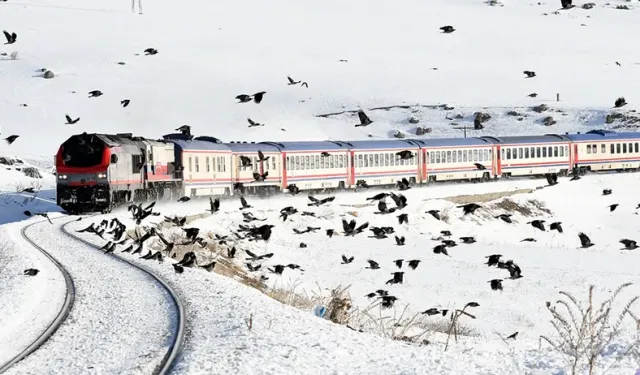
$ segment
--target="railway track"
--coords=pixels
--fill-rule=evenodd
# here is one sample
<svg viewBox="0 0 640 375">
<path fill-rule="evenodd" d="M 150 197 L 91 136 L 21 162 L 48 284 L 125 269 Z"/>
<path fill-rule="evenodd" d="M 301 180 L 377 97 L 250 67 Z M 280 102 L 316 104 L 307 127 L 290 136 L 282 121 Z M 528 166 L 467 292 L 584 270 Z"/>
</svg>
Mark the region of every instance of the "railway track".
<svg viewBox="0 0 640 375">
<path fill-rule="evenodd" d="M 172 321 L 170 325 L 171 334 L 163 354 L 151 372 L 152 375 L 163 375 L 168 374 L 175 364 L 182 349 L 185 333 L 185 314 L 182 302 L 173 288 L 162 279 L 149 270 L 116 255 L 110 254 L 114 259 L 138 270 L 153 281 L 159 288 L 165 291 L 170 300 Z M 52 337 L 66 319 L 73 308 L 76 294 L 76 288 L 73 278 L 64 266 L 46 250 L 26 234 L 28 229 L 36 225 L 42 224 L 45 220 L 26 225 L 21 231 L 21 235 L 26 241 L 49 259 L 58 269 L 64 277 L 66 287 L 65 300 L 60 310 L 53 321 L 46 328 L 31 344 L 10 360 L 4 364 L 0 364 L 0 375 L 25 358 L 33 353 Z M 66 237 L 100 251 L 99 247 L 71 233 L 66 227 L 76 220 L 72 220 L 61 225 L 59 230 Z M 53 218 L 52 221 L 60 220 L 68 217 Z"/>
<path fill-rule="evenodd" d="M 168 374 L 176 362 L 181 351 L 184 342 L 186 317 L 183 304 L 177 294 L 170 285 L 145 267 L 133 263 L 115 254 L 111 253 L 109 255 L 115 259 L 137 269 L 146 274 L 156 282 L 161 288 L 165 290 L 171 298 L 171 303 L 175 311 L 175 315 L 176 319 L 174 327 L 167 350 L 165 354 L 160 362 L 153 371 L 152 375 L 163 375 Z M 82 243 L 99 251 L 101 251 L 99 247 L 94 244 L 79 237 L 74 234 L 66 228 L 69 225 L 75 221 L 69 221 L 61 226 L 61 231 L 67 236 L 78 242 Z"/>
<path fill-rule="evenodd" d="M 21 230 L 21 236 L 32 246 L 40 252 L 52 262 L 64 277 L 66 290 L 65 295 L 65 299 L 61 308 L 52 322 L 47 327 L 32 343 L 10 360 L 4 364 L 0 366 L 0 374 L 1 374 L 20 361 L 35 351 L 52 336 L 66 319 L 73 306 L 75 299 L 75 287 L 73 279 L 65 267 L 43 248 L 37 244 L 26 235 L 27 229 L 33 226 L 41 223 L 40 221 L 26 226 Z M 61 218 L 57 218 L 53 220 L 58 220 Z"/>
</svg>

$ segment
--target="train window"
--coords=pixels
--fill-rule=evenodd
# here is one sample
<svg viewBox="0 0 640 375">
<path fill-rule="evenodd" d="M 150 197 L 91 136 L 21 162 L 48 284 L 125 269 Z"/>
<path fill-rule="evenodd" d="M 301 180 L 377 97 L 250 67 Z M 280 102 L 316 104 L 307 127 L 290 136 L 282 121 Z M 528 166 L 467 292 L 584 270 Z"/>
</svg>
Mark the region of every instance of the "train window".
<svg viewBox="0 0 640 375">
<path fill-rule="evenodd" d="M 463 151 L 459 150 L 457 152 L 457 160 L 458 162 L 462 162 L 463 160 L 462 152 Z"/>
<path fill-rule="evenodd" d="M 226 159 L 225 157 L 221 157 L 220 160 L 220 162 L 222 166 L 222 172 L 226 172 Z"/>
<path fill-rule="evenodd" d="M 287 156 L 286 159 L 286 168 L 287 170 L 291 170 L 292 169 L 291 164 L 290 156 Z"/>
<path fill-rule="evenodd" d="M 595 155 L 596 154 L 598 153 L 597 149 L 597 145 L 592 145 L 592 151 Z"/>
<path fill-rule="evenodd" d="M 601 153 L 604 153 L 602 154 L 606 153 L 606 146 L 605 144 L 601 144 Z"/>
<path fill-rule="evenodd" d="M 512 151 L 512 158 L 514 159 L 518 159 L 518 148 L 513 148 Z M 482 152 L 481 153 L 482 155 Z"/>
<path fill-rule="evenodd" d="M 622 151 L 623 153 L 627 153 L 627 145 L 628 144 L 624 143 L 622 145 Z"/>
<path fill-rule="evenodd" d="M 639 145 L 640 144 L 636 143 L 634 145 L 634 152 L 637 153 L 639 152 Z"/>
<path fill-rule="evenodd" d="M 615 154 L 615 146 L 614 144 L 610 144 L 610 152 L 611 154 Z"/>
<path fill-rule="evenodd" d="M 531 150 L 527 147 L 525 147 L 524 150 L 524 158 L 527 159 L 528 159 L 530 154 L 529 155 L 529 150 Z"/>
<path fill-rule="evenodd" d="M 511 159 L 511 150 L 512 149 L 508 148 L 506 150 L 506 158 L 507 160 Z M 476 161 L 478 160 L 473 160 Z"/>
<path fill-rule="evenodd" d="M 384 156 L 384 164 L 385 166 L 389 166 L 390 164 L 390 155 L 387 153 L 385 153 Z"/>
<path fill-rule="evenodd" d="M 363 166 L 366 168 L 370 167 L 369 166 L 369 160 L 367 155 L 365 155 L 367 154 L 363 155 L 363 159 L 364 163 Z"/>
<path fill-rule="evenodd" d="M 380 155 L 376 154 L 374 156 L 374 166 L 378 167 L 379 165 L 379 156 Z"/>
<path fill-rule="evenodd" d="M 523 148 L 518 148 L 518 159 L 523 159 L 524 157 L 524 153 Z"/>
<path fill-rule="evenodd" d="M 619 154 L 621 153 L 621 146 L 618 142 L 618 144 L 616 144 L 616 153 Z"/>
<path fill-rule="evenodd" d="M 634 144 L 630 143 L 628 145 L 628 149 L 629 151 L 627 152 L 632 153 L 633 151 L 633 145 Z"/>
<path fill-rule="evenodd" d="M 547 147 L 542 147 L 542 157 L 545 158 L 547 157 Z"/>
<path fill-rule="evenodd" d="M 193 171 L 192 170 L 192 158 L 193 157 L 189 156 L 188 163 L 189 172 Z"/>
<path fill-rule="evenodd" d="M 586 152 L 587 154 L 591 154 L 592 153 L 592 149 L 591 145 L 586 145 Z"/>
<path fill-rule="evenodd" d="M 561 146 L 559 148 L 559 156 L 562 157 L 564 156 L 564 148 L 565 147 Z"/>
<path fill-rule="evenodd" d="M 446 163 L 451 163 L 451 151 L 446 151 Z"/>
<path fill-rule="evenodd" d="M 274 156 L 271 157 L 272 165 L 272 169 L 275 170 L 276 168 L 276 157 Z"/>
<path fill-rule="evenodd" d="M 452 161 L 453 163 L 457 163 L 457 153 L 456 151 L 452 151 Z"/>
<path fill-rule="evenodd" d="M 441 157 L 440 151 L 437 151 L 435 152 L 436 156 L 435 161 L 436 163 L 440 163 Z"/>
<path fill-rule="evenodd" d="M 473 160 L 471 161 L 477 162 L 478 160 L 478 151 L 479 150 L 475 149 L 471 152 L 473 152 Z"/>
<path fill-rule="evenodd" d="M 552 151 L 552 147 L 549 146 L 548 149 L 548 157 L 552 157 L 553 153 Z"/>
<path fill-rule="evenodd" d="M 206 172 L 210 172 L 210 161 L 209 157 L 205 157 L 206 167 Z"/>
<path fill-rule="evenodd" d="M 359 165 L 357 166 L 362 167 L 364 166 L 363 158 L 363 156 L 361 153 L 359 156 L 358 154 Z"/>
<path fill-rule="evenodd" d="M 436 152 L 434 151 L 428 153 L 429 159 L 431 164 L 434 164 L 435 162 Z"/>
<path fill-rule="evenodd" d="M 553 155 L 554 157 L 558 157 L 558 152 L 559 154 L 558 148 L 559 147 L 555 146 L 553 148 Z"/>
<path fill-rule="evenodd" d="M 304 169 L 307 169 L 305 170 L 311 169 L 311 165 L 309 156 L 308 155 L 304 157 Z"/>
<path fill-rule="evenodd" d="M 321 159 L 319 155 L 316 155 L 315 158 L 315 164 L 318 169 L 320 169 L 320 159 Z M 275 162 L 274 164 L 274 170 L 275 168 Z"/>
<path fill-rule="evenodd" d="M 293 170 L 299 170 L 299 156 L 295 156 L 294 158 L 293 156 Z"/>
<path fill-rule="evenodd" d="M 467 154 L 468 156 L 467 150 L 463 150 L 462 153 L 462 158 L 460 158 L 460 161 L 466 162 L 468 161 L 468 157 Z"/>
<path fill-rule="evenodd" d="M 311 156 L 310 159 L 310 169 L 315 169 L 316 167 L 315 163 L 315 159 L 314 156 Z"/>
<path fill-rule="evenodd" d="M 329 158 L 329 168 L 334 168 L 334 161 L 335 155 L 331 155 Z"/>
<path fill-rule="evenodd" d="M 339 155 L 338 157 L 337 155 L 336 167 L 339 168 L 343 168 L 345 165 L 344 159 L 344 155 Z"/>
<path fill-rule="evenodd" d="M 374 159 L 373 154 L 368 154 L 369 164 L 370 167 L 374 167 Z"/>
<path fill-rule="evenodd" d="M 534 148 L 536 149 L 536 158 L 540 158 L 541 156 L 541 148 L 539 147 Z"/>
</svg>

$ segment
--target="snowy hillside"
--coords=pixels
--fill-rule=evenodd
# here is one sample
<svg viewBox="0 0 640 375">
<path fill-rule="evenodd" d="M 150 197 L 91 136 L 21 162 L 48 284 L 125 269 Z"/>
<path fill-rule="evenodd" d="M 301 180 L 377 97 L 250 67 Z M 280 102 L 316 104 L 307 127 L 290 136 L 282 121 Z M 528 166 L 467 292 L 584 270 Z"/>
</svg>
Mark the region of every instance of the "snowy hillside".
<svg viewBox="0 0 640 375">
<path fill-rule="evenodd" d="M 379 1 L 263 2 L 206 1 L 202 0 L 143 2 L 144 15 L 132 14 L 129 2 L 25 0 L 0 3 L 0 23 L 4 29 L 19 34 L 15 44 L 1 46 L 0 87 L 0 123 L 3 137 L 16 133 L 22 136 L 11 146 L 12 152 L 53 155 L 64 138 L 80 132 L 130 132 L 156 138 L 183 124 L 192 125 L 195 133 L 233 140 L 361 139 L 370 135 L 385 138 L 396 130 L 414 134 L 416 126 L 407 123 L 412 111 L 436 136 L 463 135 L 460 127 L 472 125 L 474 113 L 484 107 L 492 117 L 479 134 L 548 133 L 602 127 L 617 97 L 624 96 L 628 103 L 623 112 L 639 109 L 640 50 L 629 46 L 629 37 L 638 33 L 638 3 L 616 0 L 587 9 L 580 7 L 558 11 L 561 2 L 526 2 L 504 1 L 504 5 L 491 6 L 480 0 L 430 1 L 405 0 L 392 3 Z M 374 124 L 355 129 L 356 115 L 321 118 L 315 115 L 365 108 L 413 104 L 427 105 L 447 104 L 451 109 L 416 108 L 369 111 Z M 235 95 L 267 91 L 263 103 L 236 104 Z M 287 76 L 307 82 L 309 88 L 287 84 Z M 530 110 L 531 106 L 546 104 L 551 108 L 541 115 Z M 550 114 L 558 124 L 545 128 L 540 121 Z M 248 129 L 247 116 L 267 126 Z M 65 125 L 66 114 L 81 120 L 73 125 Z M 42 78 L 42 68 L 54 72 L 54 79 Z M 454 33 L 441 33 L 440 26 L 453 25 Z M 87 92 L 100 89 L 102 96 L 90 99 Z M 156 56 L 143 54 L 148 47 L 158 49 Z M 535 78 L 525 78 L 524 70 L 536 72 Z M 128 98 L 132 102 L 124 109 L 119 103 Z M 616 127 L 622 123 L 619 119 L 606 127 Z M 616 9 L 621 4 L 631 9 Z"/>
</svg>

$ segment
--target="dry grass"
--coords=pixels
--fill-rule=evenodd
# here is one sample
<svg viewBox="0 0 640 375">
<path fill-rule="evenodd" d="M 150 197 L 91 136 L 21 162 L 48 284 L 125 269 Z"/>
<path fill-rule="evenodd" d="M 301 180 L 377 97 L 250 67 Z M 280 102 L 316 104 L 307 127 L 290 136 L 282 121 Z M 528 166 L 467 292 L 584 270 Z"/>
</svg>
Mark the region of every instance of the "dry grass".
<svg viewBox="0 0 640 375">
<path fill-rule="evenodd" d="M 478 194 L 466 195 L 462 195 L 444 198 L 443 199 L 447 200 L 455 204 L 459 204 L 459 205 L 471 203 L 478 203 L 491 201 L 502 198 L 507 197 L 518 194 L 527 194 L 532 193 L 535 189 L 517 189 L 519 190 L 497 192 Z"/>
<path fill-rule="evenodd" d="M 613 313 L 614 305 L 619 294 L 632 284 L 627 283 L 622 285 L 612 294 L 610 298 L 601 303 L 597 310 L 593 300 L 594 285 L 589 287 L 588 299 L 586 303 L 578 301 L 575 297 L 566 292 L 560 291 L 562 299 L 558 300 L 554 306 L 549 302 L 545 305 L 552 316 L 551 323 L 557 333 L 557 337 L 540 336 L 540 344 L 544 342 L 565 359 L 572 375 L 586 372 L 590 375 L 594 375 L 598 361 L 602 356 L 604 351 L 620 337 L 623 331 L 622 324 L 626 317 L 633 318 L 636 328 L 640 334 L 640 322 L 630 310 L 640 297 L 633 297 L 622 307 L 618 313 Z M 622 358 L 634 354 L 640 343 L 637 341 L 628 347 L 626 351 L 617 356 L 614 362 L 610 365 L 609 369 Z"/>
<path fill-rule="evenodd" d="M 510 213 L 517 212 L 522 215 L 528 217 L 540 215 L 541 213 L 551 215 L 552 211 L 547 208 L 543 203 L 537 200 L 528 200 L 523 204 L 514 202 L 513 200 L 507 198 L 492 204 L 490 208 L 493 210 L 501 210 L 505 212 Z"/>
</svg>

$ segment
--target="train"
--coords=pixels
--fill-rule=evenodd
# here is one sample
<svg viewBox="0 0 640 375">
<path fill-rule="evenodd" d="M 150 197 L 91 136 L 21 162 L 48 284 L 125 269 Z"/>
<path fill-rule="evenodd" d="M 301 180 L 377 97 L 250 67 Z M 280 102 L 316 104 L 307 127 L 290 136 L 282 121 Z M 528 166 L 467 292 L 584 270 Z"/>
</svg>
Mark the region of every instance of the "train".
<svg viewBox="0 0 640 375">
<path fill-rule="evenodd" d="M 73 135 L 60 146 L 56 156 L 57 204 L 67 212 L 108 211 L 125 202 L 169 199 L 185 196 L 192 198 L 201 197 L 231 196 L 239 194 L 271 195 L 278 192 L 343 190 L 394 185 L 399 181 L 406 181 L 411 185 L 425 185 L 442 181 L 461 181 L 478 182 L 522 176 L 544 177 L 555 182 L 559 176 L 611 170 L 621 171 L 638 170 L 640 166 L 640 132 L 619 132 L 599 129 L 584 133 L 523 136 L 370 140 L 345 141 L 223 142 L 216 137 L 187 135 L 180 133 L 168 134 L 157 140 L 134 136 L 130 133 Z"/>
</svg>

